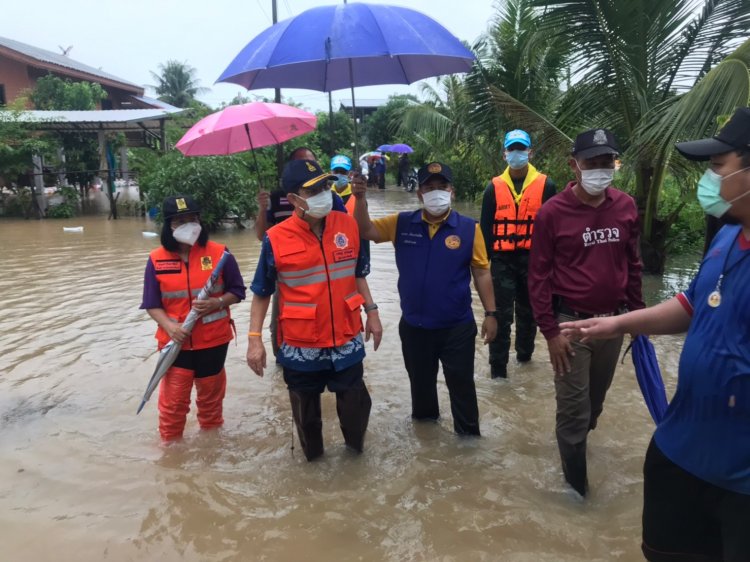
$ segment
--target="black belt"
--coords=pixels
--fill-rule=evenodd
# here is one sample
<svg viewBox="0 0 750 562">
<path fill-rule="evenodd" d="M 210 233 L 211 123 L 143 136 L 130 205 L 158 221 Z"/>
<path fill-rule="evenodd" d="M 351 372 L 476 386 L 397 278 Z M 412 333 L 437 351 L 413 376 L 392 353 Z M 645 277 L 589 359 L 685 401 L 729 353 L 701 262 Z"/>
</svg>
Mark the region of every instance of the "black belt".
<svg viewBox="0 0 750 562">
<path fill-rule="evenodd" d="M 596 314 L 576 311 L 564 305 L 559 305 L 557 308 L 557 312 L 564 315 L 574 317 L 580 319 L 588 319 L 596 317 L 609 317 L 614 316 L 620 313 L 617 311 L 606 313 Z"/>
</svg>

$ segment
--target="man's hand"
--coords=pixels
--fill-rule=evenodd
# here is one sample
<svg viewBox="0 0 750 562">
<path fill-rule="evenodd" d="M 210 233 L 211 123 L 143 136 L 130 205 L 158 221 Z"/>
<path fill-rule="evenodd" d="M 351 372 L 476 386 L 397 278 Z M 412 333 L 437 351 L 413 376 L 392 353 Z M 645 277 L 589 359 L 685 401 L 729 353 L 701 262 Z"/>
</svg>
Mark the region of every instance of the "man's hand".
<svg viewBox="0 0 750 562">
<path fill-rule="evenodd" d="M 248 346 L 246 356 L 246 360 L 248 365 L 259 377 L 263 377 L 264 369 L 266 366 L 266 351 L 261 338 L 256 336 L 248 337 Z"/>
<path fill-rule="evenodd" d="M 497 319 L 494 317 L 485 317 L 482 326 L 481 331 L 481 335 L 483 339 L 484 344 L 486 345 L 495 340 L 497 333 Z"/>
<path fill-rule="evenodd" d="M 351 179 L 351 187 L 353 196 L 358 199 L 361 198 L 365 198 L 367 190 L 366 179 L 362 174 L 355 172 Z"/>
<path fill-rule="evenodd" d="M 367 343 L 370 339 L 371 334 L 373 336 L 374 350 L 375 352 L 378 348 L 382 338 L 383 330 L 377 309 L 368 312 L 365 327 L 365 340 Z"/>
<path fill-rule="evenodd" d="M 550 358 L 553 368 L 555 376 L 563 376 L 571 370 L 569 358 L 575 355 L 569 339 L 561 334 L 547 341 Z"/>
<path fill-rule="evenodd" d="M 270 196 L 269 192 L 265 191 L 259 191 L 257 195 L 257 200 L 259 212 L 266 212 L 270 205 Z"/>
</svg>

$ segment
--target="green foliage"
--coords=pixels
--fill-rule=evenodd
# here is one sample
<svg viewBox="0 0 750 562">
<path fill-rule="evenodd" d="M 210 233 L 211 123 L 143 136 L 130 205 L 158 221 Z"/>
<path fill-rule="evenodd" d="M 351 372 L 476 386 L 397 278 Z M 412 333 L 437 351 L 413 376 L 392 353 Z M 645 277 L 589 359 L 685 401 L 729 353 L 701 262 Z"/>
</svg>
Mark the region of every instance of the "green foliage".
<svg viewBox="0 0 750 562">
<path fill-rule="evenodd" d="M 41 153 L 50 149 L 50 138 L 36 134 L 27 126 L 17 122 L 18 116 L 23 107 L 12 106 L 6 109 L 11 112 L 0 117 L 0 186 L 4 185 L 10 187 L 12 183 L 22 186 L 33 185 L 33 178 L 27 174 L 30 170 L 32 156 L 36 153 Z"/>
<path fill-rule="evenodd" d="M 190 107 L 196 96 L 208 90 L 199 86 L 200 81 L 196 77 L 196 69 L 184 62 L 170 60 L 165 64 L 159 64 L 159 74 L 151 72 L 152 77 L 158 82 L 154 87 L 159 99 L 174 106 L 182 108 Z"/>
<path fill-rule="evenodd" d="M 321 111 L 316 113 L 317 121 L 316 129 L 313 134 L 295 140 L 288 144 L 295 146 L 307 145 L 314 150 L 323 166 L 323 160 L 322 156 L 327 155 L 329 159 L 335 154 L 342 153 L 352 156 L 351 143 L 353 139 L 353 123 L 350 115 L 344 111 L 334 111 L 333 116 L 333 130 L 331 134 L 330 117 L 328 112 Z"/>
<path fill-rule="evenodd" d="M 161 207 L 162 200 L 168 195 L 191 194 L 202 208 L 202 220 L 211 228 L 215 228 L 221 220 L 229 216 L 247 217 L 252 215 L 256 209 L 257 180 L 251 175 L 245 160 L 246 155 L 207 157 L 186 157 L 177 151 L 171 151 L 153 162 L 140 178 L 139 184 L 147 199 L 148 205 Z"/>
<path fill-rule="evenodd" d="M 76 188 L 71 186 L 63 186 L 58 190 L 58 194 L 62 196 L 63 200 L 60 204 L 54 206 L 50 206 L 47 210 L 46 214 L 47 218 L 53 218 L 57 219 L 62 218 L 71 218 L 76 216 L 78 207 L 78 194 Z"/>
<path fill-rule="evenodd" d="M 385 105 L 379 108 L 367 118 L 364 124 L 364 133 L 369 149 L 373 149 L 383 144 L 404 143 L 411 145 L 416 142 L 416 136 L 405 131 L 399 131 L 404 108 L 418 101 L 414 95 L 400 95 L 390 97 Z"/>
<path fill-rule="evenodd" d="M 27 218 L 32 202 L 32 195 L 30 187 L 17 187 L 12 189 L 8 188 L 0 191 L 0 207 L 2 207 L 4 216 L 15 217 L 22 217 Z"/>
<path fill-rule="evenodd" d="M 94 110 L 100 102 L 108 96 L 106 92 L 98 83 L 84 82 L 75 82 L 49 74 L 38 79 L 30 97 L 37 110 Z"/>
</svg>

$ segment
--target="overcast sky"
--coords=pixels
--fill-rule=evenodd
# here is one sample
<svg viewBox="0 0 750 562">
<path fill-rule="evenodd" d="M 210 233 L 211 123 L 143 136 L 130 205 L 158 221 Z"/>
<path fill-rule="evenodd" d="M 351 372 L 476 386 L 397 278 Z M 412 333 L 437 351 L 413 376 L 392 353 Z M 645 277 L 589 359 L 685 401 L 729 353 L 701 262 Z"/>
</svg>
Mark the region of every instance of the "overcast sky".
<svg viewBox="0 0 750 562">
<path fill-rule="evenodd" d="M 256 35 L 271 25 L 271 0 L 99 0 L 36 0 L 30 4 L 18 1 L 3 2 L 0 35 L 55 52 L 72 45 L 69 56 L 78 61 L 103 70 L 130 82 L 146 86 L 154 83 L 150 71 L 158 71 L 158 65 L 172 59 L 187 63 L 195 68 L 202 85 L 211 91 L 198 97 L 213 107 L 231 99 L 238 93 L 249 93 L 239 86 L 213 83 L 239 51 Z M 434 18 L 460 39 L 472 42 L 485 30 L 494 13 L 495 0 L 398 0 L 383 2 L 374 0 L 370 3 L 394 4 L 418 10 Z M 312 7 L 337 3 L 336 0 L 277 0 L 280 21 Z M 306 90 L 284 90 L 283 94 L 313 110 L 328 109 L 327 94 Z M 355 92 L 358 99 L 385 98 L 394 93 L 418 92 L 416 87 L 394 85 L 358 88 Z M 335 106 L 350 95 L 349 91 L 333 92 Z M 272 91 L 258 90 L 250 93 L 272 97 Z"/>
</svg>

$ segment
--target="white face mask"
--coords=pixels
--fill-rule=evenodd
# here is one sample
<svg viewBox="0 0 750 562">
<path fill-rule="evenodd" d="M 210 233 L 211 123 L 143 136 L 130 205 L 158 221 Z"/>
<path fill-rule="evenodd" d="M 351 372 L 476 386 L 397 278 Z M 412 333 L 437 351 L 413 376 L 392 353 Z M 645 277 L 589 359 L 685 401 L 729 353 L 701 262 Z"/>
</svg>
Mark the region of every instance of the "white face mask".
<svg viewBox="0 0 750 562">
<path fill-rule="evenodd" d="M 333 200 L 331 192 L 329 190 L 325 190 L 320 193 L 305 200 L 308 206 L 307 214 L 314 218 L 320 219 L 328 215 L 332 209 Z"/>
<path fill-rule="evenodd" d="M 579 168 L 581 175 L 581 186 L 590 196 L 596 196 L 602 193 L 606 188 L 610 186 L 614 176 L 615 171 L 614 168 L 609 168 L 585 170 L 580 170 L 580 166 Z"/>
<path fill-rule="evenodd" d="M 191 222 L 180 225 L 173 232 L 173 236 L 177 241 L 191 246 L 195 244 L 202 230 L 202 228 L 199 222 Z"/>
<path fill-rule="evenodd" d="M 424 193 L 422 196 L 425 210 L 430 214 L 434 216 L 440 216 L 446 213 L 451 207 L 451 192 L 443 190 L 437 189 L 432 191 Z"/>
</svg>

